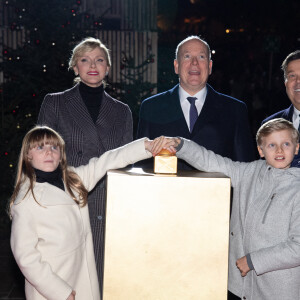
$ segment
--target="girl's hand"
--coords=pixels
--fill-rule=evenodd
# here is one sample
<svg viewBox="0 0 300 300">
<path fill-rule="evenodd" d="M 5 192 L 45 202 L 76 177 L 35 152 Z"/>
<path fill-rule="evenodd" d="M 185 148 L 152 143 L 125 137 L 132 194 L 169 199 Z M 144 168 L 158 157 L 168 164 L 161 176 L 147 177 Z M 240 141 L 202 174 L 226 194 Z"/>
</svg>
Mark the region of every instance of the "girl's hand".
<svg viewBox="0 0 300 300">
<path fill-rule="evenodd" d="M 76 291 L 75 293 L 74 289 L 72 292 L 66 300 L 75 300 Z"/>
<path fill-rule="evenodd" d="M 179 138 L 169 138 L 162 136 L 157 138 L 156 137 L 153 141 L 149 140 L 146 140 L 145 143 L 145 149 L 152 153 L 153 156 L 157 155 L 162 149 L 166 149 L 172 153 L 175 153 L 176 151 L 175 147 L 179 146 L 180 140 Z"/>
</svg>

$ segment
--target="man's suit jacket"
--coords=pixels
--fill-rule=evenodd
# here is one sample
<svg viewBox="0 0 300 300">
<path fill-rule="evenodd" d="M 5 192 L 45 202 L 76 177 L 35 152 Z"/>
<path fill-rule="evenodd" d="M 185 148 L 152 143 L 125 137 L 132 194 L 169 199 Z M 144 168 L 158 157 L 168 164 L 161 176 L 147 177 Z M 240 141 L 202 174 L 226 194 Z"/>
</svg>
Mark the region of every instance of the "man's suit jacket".
<svg viewBox="0 0 300 300">
<path fill-rule="evenodd" d="M 179 94 L 179 84 L 167 91 L 144 100 L 141 106 L 139 123 L 138 127 L 137 138 L 143 137 L 147 137 L 151 139 L 161 135 L 170 136 L 180 136 L 192 140 L 210 150 L 225 157 L 228 157 L 235 161 L 239 161 L 248 162 L 254 160 L 254 146 L 252 136 L 249 125 L 246 105 L 242 102 L 231 97 L 218 93 L 209 85 L 207 85 L 207 94 L 204 105 L 191 133 L 190 132 L 180 105 Z M 179 169 L 190 169 L 192 168 L 182 161 L 179 164 Z M 144 162 L 139 166 L 150 167 L 149 162 Z"/>
<path fill-rule="evenodd" d="M 276 118 L 283 118 L 293 123 L 293 119 L 294 107 L 292 104 L 291 106 L 284 110 L 278 112 L 270 116 L 263 120 L 262 124 L 266 123 L 268 121 L 272 120 Z M 300 168 L 300 154 L 299 152 L 297 156 L 296 154 L 291 165 L 291 167 L 296 167 Z"/>
<path fill-rule="evenodd" d="M 38 124 L 49 126 L 61 134 L 65 141 L 66 145 L 66 152 L 68 164 L 76 167 L 82 165 L 87 164 L 90 158 L 98 157 L 107 151 L 121 146 L 133 140 L 132 114 L 129 108 L 126 104 L 114 99 L 104 92 L 97 121 L 94 123 L 81 97 L 79 90 L 79 84 L 70 89 L 60 93 L 50 94 L 46 95 L 41 107 L 38 119 Z M 88 199 L 90 219 L 92 230 L 97 270 L 100 284 L 102 286 L 103 264 L 104 237 L 106 189 L 106 181 L 104 177 L 96 186 L 89 195 Z"/>
<path fill-rule="evenodd" d="M 268 117 L 264 120 L 263 120 L 262 124 L 263 124 L 270 120 L 277 118 L 283 118 L 291 122 L 293 122 L 293 118 L 294 108 L 292 104 L 291 106 L 284 110 L 278 112 Z"/>
</svg>

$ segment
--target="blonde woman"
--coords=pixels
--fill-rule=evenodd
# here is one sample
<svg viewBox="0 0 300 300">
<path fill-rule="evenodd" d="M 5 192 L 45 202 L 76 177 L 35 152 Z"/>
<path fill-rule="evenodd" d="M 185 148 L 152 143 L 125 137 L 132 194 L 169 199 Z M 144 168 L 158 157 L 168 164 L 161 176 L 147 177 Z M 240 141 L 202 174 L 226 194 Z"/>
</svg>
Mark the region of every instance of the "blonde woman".
<svg viewBox="0 0 300 300">
<path fill-rule="evenodd" d="M 74 47 L 69 63 L 69 68 L 74 71 L 76 85 L 71 89 L 58 93 L 46 95 L 41 107 L 38 119 L 38 124 L 48 126 L 59 132 L 65 140 L 67 157 L 70 164 L 76 167 L 87 163 L 90 158 L 101 155 L 106 151 L 119 147 L 132 141 L 133 137 L 132 120 L 132 115 L 129 107 L 125 104 L 113 98 L 105 92 L 105 79 L 111 67 L 111 60 L 108 49 L 99 39 L 91 38 L 86 38 Z M 102 288 L 104 243 L 105 215 L 106 180 L 104 177 L 88 195 L 90 218 L 92 230 L 96 261 L 97 271 L 100 283 L 101 290 Z"/>
</svg>

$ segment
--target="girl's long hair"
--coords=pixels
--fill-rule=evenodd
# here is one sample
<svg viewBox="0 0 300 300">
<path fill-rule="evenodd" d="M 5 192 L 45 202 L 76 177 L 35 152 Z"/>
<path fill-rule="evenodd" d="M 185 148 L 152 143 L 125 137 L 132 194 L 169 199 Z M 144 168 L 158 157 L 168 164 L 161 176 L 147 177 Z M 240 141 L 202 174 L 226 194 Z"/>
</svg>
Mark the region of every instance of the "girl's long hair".
<svg viewBox="0 0 300 300">
<path fill-rule="evenodd" d="M 33 190 L 36 178 L 34 170 L 28 158 L 28 154 L 29 150 L 37 146 L 42 146 L 46 144 L 54 145 L 60 147 L 61 156 L 59 166 L 62 172 L 62 178 L 69 193 L 75 202 L 81 206 L 85 206 L 87 202 L 88 191 L 87 191 L 78 175 L 74 172 L 68 170 L 65 148 L 65 143 L 62 137 L 54 130 L 46 126 L 36 126 L 26 134 L 23 140 L 18 163 L 17 172 L 14 191 L 10 199 L 9 210 L 19 194 L 21 187 L 28 178 L 29 182 L 29 187 L 24 197 L 30 192 L 31 192 L 36 202 L 38 203 L 38 201 L 35 197 Z M 77 192 L 80 199 L 76 199 L 73 190 Z"/>
</svg>

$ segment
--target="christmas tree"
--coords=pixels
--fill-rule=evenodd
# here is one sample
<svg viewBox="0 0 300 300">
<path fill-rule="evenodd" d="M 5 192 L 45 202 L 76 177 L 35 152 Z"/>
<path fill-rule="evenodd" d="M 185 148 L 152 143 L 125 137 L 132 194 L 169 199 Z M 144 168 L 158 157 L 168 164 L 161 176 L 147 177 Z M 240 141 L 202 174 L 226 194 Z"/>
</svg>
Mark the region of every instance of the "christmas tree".
<svg viewBox="0 0 300 300">
<path fill-rule="evenodd" d="M 5 43 L 0 59 L 0 70 L 4 75 L 4 82 L 0 85 L 1 110 L 0 172 L 6 175 L 1 177 L 0 182 L 1 195 L 0 204 L 4 207 L 13 189 L 15 171 L 22 140 L 25 134 L 36 122 L 41 103 L 46 94 L 65 90 L 71 87 L 74 76 L 68 69 L 68 60 L 75 44 L 87 36 L 98 36 L 98 32 L 108 26 L 105 22 L 105 13 L 100 16 L 95 16 L 81 11 L 82 4 L 80 0 L 54 0 L 50 1 L 44 0 L 8 0 L 1 3 L 6 19 L 7 35 L 11 40 L 17 36 L 23 37 L 15 43 L 11 43 L 11 47 Z M 136 132 L 140 102 L 154 91 L 156 85 L 147 81 L 148 66 L 155 61 L 149 45 L 146 57 L 142 63 L 138 63 L 134 58 L 124 52 L 121 64 L 121 79 L 118 83 L 112 82 L 108 85 L 107 90 L 111 95 L 127 103 L 133 112 L 134 124 L 134 132 Z"/>
<path fill-rule="evenodd" d="M 18 44 L 18 46 L 10 47 L 4 43 L 0 61 L 0 71 L 5 75 L 0 87 L 1 105 L 1 131 L 0 154 L 0 172 L 6 176 L 1 176 L 0 184 L 1 194 L 0 205 L 4 207 L 13 188 L 15 171 L 22 140 L 25 134 L 36 122 L 40 105 L 46 93 L 64 90 L 72 86 L 73 73 L 68 71 L 68 60 L 74 43 L 89 35 L 93 34 L 94 26 L 91 16 L 80 11 L 81 0 L 54 0 L 50 1 L 44 0 L 12 0 L 1 3 L 3 12 L 6 16 L 6 23 L 8 40 L 15 40 L 13 44 Z M 16 36 L 23 36 L 19 40 Z"/>
</svg>

